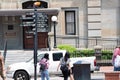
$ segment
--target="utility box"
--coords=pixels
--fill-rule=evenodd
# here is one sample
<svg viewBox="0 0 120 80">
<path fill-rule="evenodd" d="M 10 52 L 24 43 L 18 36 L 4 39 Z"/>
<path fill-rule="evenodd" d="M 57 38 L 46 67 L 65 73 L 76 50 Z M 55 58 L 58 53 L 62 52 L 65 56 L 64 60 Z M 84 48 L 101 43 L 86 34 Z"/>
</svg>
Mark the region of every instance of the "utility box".
<svg viewBox="0 0 120 80">
<path fill-rule="evenodd" d="M 96 45 L 98 46 L 94 46 L 94 53 L 95 51 L 96 60 L 101 60 L 102 52 L 102 46 Z"/>
<path fill-rule="evenodd" d="M 90 69 L 90 64 L 89 63 L 85 63 L 81 61 L 78 61 L 72 65 L 74 66 L 73 71 L 74 80 L 91 80 Z"/>
</svg>

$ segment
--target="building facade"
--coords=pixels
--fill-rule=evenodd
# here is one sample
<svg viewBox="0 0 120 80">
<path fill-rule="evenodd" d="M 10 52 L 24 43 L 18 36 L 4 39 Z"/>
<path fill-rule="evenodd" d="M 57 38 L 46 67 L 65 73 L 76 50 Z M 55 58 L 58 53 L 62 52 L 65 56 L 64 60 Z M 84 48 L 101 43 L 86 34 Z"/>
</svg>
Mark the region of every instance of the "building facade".
<svg viewBox="0 0 120 80">
<path fill-rule="evenodd" d="M 42 3 L 40 8 L 39 6 L 38 10 L 38 14 L 39 13 L 43 12 L 48 15 L 48 23 L 49 31 L 45 32 L 39 32 L 38 37 L 38 47 L 41 48 L 46 48 L 50 47 L 52 48 L 54 43 L 53 22 L 52 24 L 51 18 L 53 15 L 57 16 L 58 20 L 56 26 L 56 35 L 57 45 L 62 44 L 68 44 L 73 46 L 77 48 L 90 48 L 94 47 L 94 44 L 90 44 L 90 42 L 88 39 L 94 38 L 105 39 L 109 38 L 109 40 L 111 39 L 115 39 L 115 40 L 120 38 L 120 31 L 119 33 L 120 27 L 120 18 L 119 20 L 120 14 L 120 1 L 118 0 L 37 0 Z M 27 31 L 25 27 L 20 26 L 21 22 L 20 17 L 24 15 L 29 12 L 33 12 L 33 6 L 32 4 L 36 1 L 34 0 L 0 0 L 0 45 L 1 43 L 0 49 L 3 49 L 5 41 L 7 40 L 7 43 L 8 49 L 29 49 L 33 48 L 34 43 L 33 38 L 33 34 L 27 33 L 26 34 Z M 110 46 L 118 44 L 115 42 L 98 42 L 98 45 L 102 45 L 101 46 L 105 45 Z M 93 39 L 93 43 L 95 43 L 94 41 Z"/>
</svg>

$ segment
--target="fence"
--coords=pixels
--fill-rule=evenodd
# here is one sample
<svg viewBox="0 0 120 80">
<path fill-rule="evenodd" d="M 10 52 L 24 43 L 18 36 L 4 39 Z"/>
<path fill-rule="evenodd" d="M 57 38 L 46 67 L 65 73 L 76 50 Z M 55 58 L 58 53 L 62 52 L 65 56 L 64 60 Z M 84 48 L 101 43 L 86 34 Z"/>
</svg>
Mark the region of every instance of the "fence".
<svg viewBox="0 0 120 80">
<path fill-rule="evenodd" d="M 102 50 L 109 50 L 113 51 L 116 46 L 120 44 L 120 39 L 112 38 L 88 38 L 74 37 L 66 37 L 68 38 L 64 37 L 57 37 L 57 41 L 58 45 L 61 44 L 68 44 L 73 46 L 79 49 L 86 48 L 92 48 L 93 50 L 94 46 L 98 45 L 102 46 Z"/>
<path fill-rule="evenodd" d="M 113 51 L 114 50 L 116 46 L 120 44 L 120 39 L 110 38 L 86 38 L 88 39 L 84 38 L 82 38 L 78 37 L 80 38 L 76 37 L 72 38 L 73 37 L 67 37 L 69 38 L 64 38 L 60 39 L 62 38 L 57 38 L 57 42 L 58 41 L 61 39 L 62 40 L 60 44 L 68 44 L 73 46 L 79 49 L 83 48 L 87 48 L 92 49 L 94 48 L 94 46 L 98 45 L 102 46 L 102 50 L 106 50 Z M 111 59 L 107 59 L 105 60 L 101 60 L 97 61 L 97 66 L 111 66 L 112 64 L 112 60 Z"/>
</svg>

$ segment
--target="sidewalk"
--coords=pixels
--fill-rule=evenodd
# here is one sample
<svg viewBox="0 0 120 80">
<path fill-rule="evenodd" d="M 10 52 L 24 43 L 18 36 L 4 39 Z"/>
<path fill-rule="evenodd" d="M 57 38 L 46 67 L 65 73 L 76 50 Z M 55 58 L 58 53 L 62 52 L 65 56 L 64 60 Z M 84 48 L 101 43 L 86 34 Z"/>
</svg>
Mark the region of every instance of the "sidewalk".
<svg viewBox="0 0 120 80">
<path fill-rule="evenodd" d="M 104 72 L 102 73 L 107 72 L 112 72 L 113 70 L 113 66 L 104 66 L 100 67 L 99 73 L 100 72 Z"/>
<path fill-rule="evenodd" d="M 91 77 L 91 80 L 105 80 L 105 72 L 113 72 L 113 68 L 115 67 L 111 66 L 104 66 L 100 67 L 100 70 L 98 71 L 93 72 L 97 74 L 93 74 Z"/>
</svg>

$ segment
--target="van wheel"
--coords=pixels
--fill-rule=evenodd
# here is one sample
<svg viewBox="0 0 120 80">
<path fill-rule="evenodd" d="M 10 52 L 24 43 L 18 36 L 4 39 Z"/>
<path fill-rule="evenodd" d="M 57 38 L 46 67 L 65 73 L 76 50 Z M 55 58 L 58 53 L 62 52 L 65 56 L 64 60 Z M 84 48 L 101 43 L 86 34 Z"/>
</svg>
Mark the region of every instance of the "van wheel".
<svg viewBox="0 0 120 80">
<path fill-rule="evenodd" d="M 29 75 L 24 71 L 18 71 L 15 73 L 14 80 L 30 80 Z"/>
</svg>

